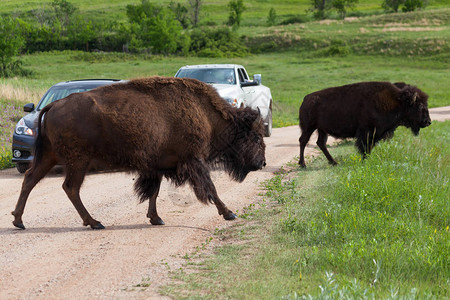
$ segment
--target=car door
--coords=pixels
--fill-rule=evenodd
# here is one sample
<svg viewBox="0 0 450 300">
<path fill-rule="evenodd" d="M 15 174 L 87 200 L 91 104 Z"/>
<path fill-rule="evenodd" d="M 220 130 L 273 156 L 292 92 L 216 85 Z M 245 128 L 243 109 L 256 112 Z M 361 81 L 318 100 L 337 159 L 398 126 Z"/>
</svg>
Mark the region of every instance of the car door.
<svg viewBox="0 0 450 300">
<path fill-rule="evenodd" d="M 255 91 L 254 87 L 250 86 L 242 86 L 242 83 L 245 83 L 249 81 L 249 78 L 247 73 L 245 69 L 241 68 L 238 68 L 238 72 L 240 84 L 244 94 L 244 105 L 247 106 L 251 106 L 251 103 L 253 103 L 253 99 L 255 92 Z"/>
</svg>

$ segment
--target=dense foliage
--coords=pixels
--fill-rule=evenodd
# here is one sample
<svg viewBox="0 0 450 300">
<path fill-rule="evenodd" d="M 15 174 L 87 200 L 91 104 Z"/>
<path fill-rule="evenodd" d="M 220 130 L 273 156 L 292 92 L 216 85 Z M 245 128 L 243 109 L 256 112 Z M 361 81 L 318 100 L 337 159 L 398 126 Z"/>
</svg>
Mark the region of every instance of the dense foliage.
<svg viewBox="0 0 450 300">
<path fill-rule="evenodd" d="M 24 44 L 24 38 L 21 31 L 22 24 L 21 24 L 20 20 L 14 20 L 9 17 L 0 19 L 0 77 L 9 77 L 17 75 L 28 75 L 32 73 L 22 68 L 22 61 L 16 58 Z"/>
<path fill-rule="evenodd" d="M 398 12 L 401 7 L 402 11 L 406 12 L 413 11 L 420 9 L 426 6 L 427 4 L 427 0 L 383 0 L 382 5 L 383 8 L 387 11 L 391 11 Z"/>
<path fill-rule="evenodd" d="M 245 18 L 243 14 L 249 11 L 243 0 L 230 0 L 227 4 L 228 18 L 221 23 L 213 20 L 202 22 L 201 17 L 205 5 L 202 0 L 189 0 L 185 2 L 155 3 L 148 0 L 142 0 L 136 4 L 125 5 L 126 19 L 107 19 L 94 18 L 83 15 L 76 3 L 68 0 L 52 0 L 49 4 L 30 10 L 23 10 L 3 15 L 0 21 L 0 77 L 18 76 L 27 76 L 31 73 L 23 68 L 21 60 L 17 59 L 18 55 L 53 50 L 73 50 L 136 53 L 172 55 L 198 55 L 204 57 L 233 57 L 247 55 L 252 52 L 258 52 L 262 49 L 246 48 L 253 43 L 245 44 L 237 32 Z M 359 5 L 359 0 L 310 0 L 310 11 L 313 18 L 322 19 L 331 16 L 331 12 L 335 13 L 334 17 L 345 18 L 349 11 Z M 423 8 L 426 4 L 425 0 L 385 0 L 381 3 L 387 11 L 412 11 Z M 272 26 L 306 22 L 311 18 L 305 14 L 279 16 L 273 7 L 268 12 L 266 25 Z M 261 50 L 273 50 L 283 48 L 283 42 L 281 46 L 272 44 L 269 48 L 265 47 Z"/>
</svg>

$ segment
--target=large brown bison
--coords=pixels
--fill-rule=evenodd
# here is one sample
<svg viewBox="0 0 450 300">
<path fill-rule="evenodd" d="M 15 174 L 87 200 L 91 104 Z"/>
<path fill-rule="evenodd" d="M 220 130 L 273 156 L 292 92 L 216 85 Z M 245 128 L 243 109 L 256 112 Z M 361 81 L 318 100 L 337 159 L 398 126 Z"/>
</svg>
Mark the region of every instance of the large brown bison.
<svg viewBox="0 0 450 300">
<path fill-rule="evenodd" d="M 318 133 L 317 145 L 325 155 L 331 165 L 337 164 L 326 148 L 326 143 L 328 135 L 338 138 L 356 138 L 356 145 L 359 151 L 364 156 L 369 153 L 378 141 L 392 136 L 396 128 L 402 125 L 410 128 L 415 135 L 419 134 L 419 129 L 431 125 L 427 104 L 428 96 L 418 88 L 404 83 L 374 82 L 362 82 L 343 86 L 329 88 L 309 94 L 304 99 L 299 111 L 299 117 L 301 130 L 300 143 L 300 154 L 299 165 L 305 168 L 304 150 L 313 132 L 317 129 Z"/>
<path fill-rule="evenodd" d="M 214 88 L 195 79 L 154 77 L 143 79 L 138 79 L 99 88 L 86 92 L 73 94 L 47 106 L 40 113 L 34 160 L 31 167 L 25 174 L 21 192 L 15 209 L 12 213 L 15 218 L 13 223 L 16 227 L 24 229 L 22 218 L 25 205 L 30 192 L 55 164 L 65 164 L 66 176 L 62 187 L 83 220 L 83 225 L 96 229 L 104 228 L 100 222 L 92 218 L 81 201 L 79 191 L 87 170 L 93 162 L 105 168 L 117 169 L 137 173 L 138 177 L 134 188 L 142 201 L 149 199 L 148 216 L 152 225 L 161 225 L 165 224 L 157 214 L 156 203 L 162 177 L 169 179 L 177 186 L 189 183 L 200 201 L 204 203 L 213 202 L 224 219 L 231 220 L 237 217 L 219 198 L 210 176 L 210 168 L 221 168 L 227 171 L 234 180 L 243 181 L 249 172 L 258 170 L 265 166 L 265 145 L 263 140 L 264 128 L 257 112 L 249 108 L 239 109 L 233 108 L 217 94 Z"/>
</svg>

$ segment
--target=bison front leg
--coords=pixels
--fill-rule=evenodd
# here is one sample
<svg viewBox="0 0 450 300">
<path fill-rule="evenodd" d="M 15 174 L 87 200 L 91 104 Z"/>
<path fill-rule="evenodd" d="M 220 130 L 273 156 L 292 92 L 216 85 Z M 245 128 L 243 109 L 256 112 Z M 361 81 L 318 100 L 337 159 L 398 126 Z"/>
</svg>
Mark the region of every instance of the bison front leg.
<svg viewBox="0 0 450 300">
<path fill-rule="evenodd" d="M 192 166 L 192 171 L 189 177 L 189 182 L 192 186 L 195 193 L 197 197 L 201 202 L 206 203 L 210 202 L 214 203 L 218 211 L 219 215 L 222 215 L 225 220 L 233 220 L 238 217 L 230 210 L 227 207 L 220 199 L 215 188 L 214 184 L 211 179 L 209 169 L 200 161 L 195 161 Z"/>
<path fill-rule="evenodd" d="M 66 170 L 67 174 L 65 180 L 63 184 L 63 188 L 69 198 L 79 214 L 83 221 L 83 226 L 89 226 L 93 229 L 104 229 L 105 227 L 97 220 L 93 219 L 82 203 L 79 193 L 82 183 L 83 183 L 88 164 L 82 164 L 84 165 L 75 167 L 67 164 Z"/>
<path fill-rule="evenodd" d="M 14 216 L 13 225 L 21 229 L 26 229 L 22 221 L 22 217 L 27 200 L 29 195 L 31 191 L 36 185 L 51 169 L 55 165 L 55 161 L 53 159 L 50 155 L 45 155 L 38 165 L 33 164 L 32 168 L 28 170 L 25 174 L 20 195 L 14 211 L 10 213 Z"/>
</svg>

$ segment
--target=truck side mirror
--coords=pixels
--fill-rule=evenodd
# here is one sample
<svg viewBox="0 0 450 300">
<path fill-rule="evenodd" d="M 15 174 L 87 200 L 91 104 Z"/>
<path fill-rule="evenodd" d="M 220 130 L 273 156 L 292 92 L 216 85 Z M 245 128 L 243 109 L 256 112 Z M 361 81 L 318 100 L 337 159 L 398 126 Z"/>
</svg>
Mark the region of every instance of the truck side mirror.
<svg viewBox="0 0 450 300">
<path fill-rule="evenodd" d="M 261 74 L 254 74 L 253 77 L 253 81 L 258 83 L 259 86 L 261 83 Z"/>
</svg>

